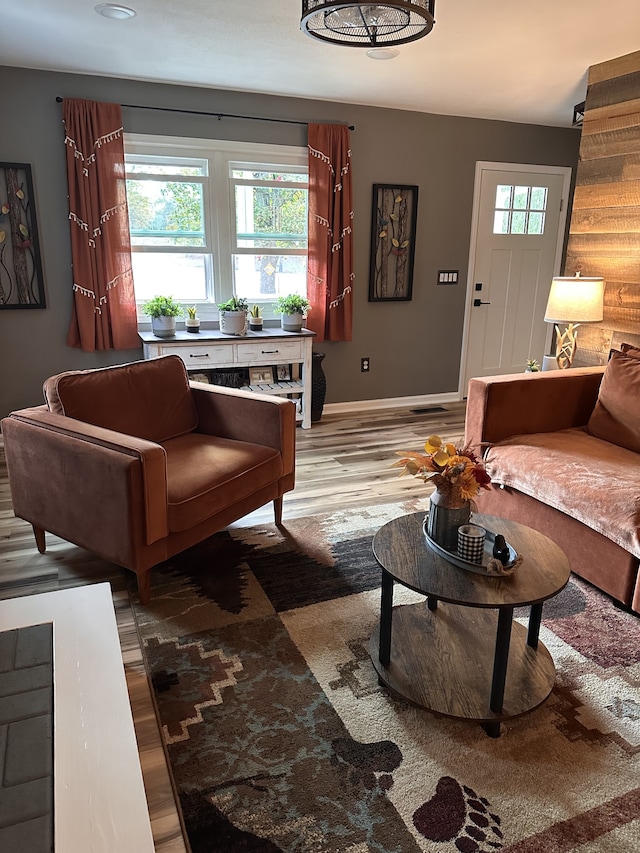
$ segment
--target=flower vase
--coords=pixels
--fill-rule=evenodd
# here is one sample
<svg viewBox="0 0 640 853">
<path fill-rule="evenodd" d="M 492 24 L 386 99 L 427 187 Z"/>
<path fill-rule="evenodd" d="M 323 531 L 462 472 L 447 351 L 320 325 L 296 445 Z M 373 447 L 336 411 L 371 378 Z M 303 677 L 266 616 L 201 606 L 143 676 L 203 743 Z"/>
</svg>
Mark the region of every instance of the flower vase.
<svg viewBox="0 0 640 853">
<path fill-rule="evenodd" d="M 311 380 L 312 384 L 311 407 L 311 421 L 316 422 L 321 420 L 326 394 L 326 377 L 322 364 L 326 353 L 312 352 L 312 363 Z"/>
<path fill-rule="evenodd" d="M 469 522 L 471 514 L 471 508 L 470 501 L 455 501 L 449 493 L 437 489 L 430 495 L 430 505 L 427 524 L 427 532 L 430 538 L 446 550 L 455 553 L 457 549 L 457 535 L 458 527 Z"/>
</svg>

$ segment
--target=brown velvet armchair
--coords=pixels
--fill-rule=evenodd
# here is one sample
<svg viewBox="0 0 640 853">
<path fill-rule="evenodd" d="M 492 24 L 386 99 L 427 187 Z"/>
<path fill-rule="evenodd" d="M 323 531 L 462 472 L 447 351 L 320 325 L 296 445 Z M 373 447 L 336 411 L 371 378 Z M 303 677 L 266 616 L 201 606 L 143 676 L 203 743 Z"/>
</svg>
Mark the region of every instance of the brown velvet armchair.
<svg viewBox="0 0 640 853">
<path fill-rule="evenodd" d="M 47 380 L 43 386 L 47 405 L 14 411 L 1 422 L 14 513 L 32 524 L 39 552 L 45 551 L 45 530 L 136 573 L 141 602 L 148 603 L 151 591 L 150 571 L 153 566 L 199 542 L 273 499 L 276 525 L 281 522 L 283 494 L 295 486 L 295 406 L 290 400 L 191 382 L 179 356 L 169 356 L 102 369 L 62 373 Z"/>
</svg>

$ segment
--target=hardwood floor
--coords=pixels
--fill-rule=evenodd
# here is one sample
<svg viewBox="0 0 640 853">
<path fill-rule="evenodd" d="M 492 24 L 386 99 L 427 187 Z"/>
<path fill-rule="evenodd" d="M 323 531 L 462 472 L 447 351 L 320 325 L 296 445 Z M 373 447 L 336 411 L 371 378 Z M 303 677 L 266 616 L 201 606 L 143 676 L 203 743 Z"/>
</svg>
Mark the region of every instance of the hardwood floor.
<svg viewBox="0 0 640 853">
<path fill-rule="evenodd" d="M 435 433 L 456 444 L 463 437 L 465 404 L 461 402 L 432 407 L 427 410 L 394 409 L 370 410 L 354 413 L 327 413 L 309 430 L 297 429 L 296 489 L 284 496 L 283 520 L 342 508 L 359 507 L 418 497 L 426 497 L 430 489 L 409 477 L 398 478 L 396 469 L 391 468 L 397 450 L 419 450 L 427 437 Z M 38 554 L 31 526 L 13 515 L 7 474 L 0 438 L 0 598 L 9 598 L 104 581 L 111 584 L 120 640 L 156 850 L 160 853 L 185 853 L 186 849 L 162 746 L 127 591 L 128 572 L 54 536 L 47 534 L 47 552 Z M 273 521 L 273 506 L 269 505 L 237 522 L 244 526 Z"/>
</svg>

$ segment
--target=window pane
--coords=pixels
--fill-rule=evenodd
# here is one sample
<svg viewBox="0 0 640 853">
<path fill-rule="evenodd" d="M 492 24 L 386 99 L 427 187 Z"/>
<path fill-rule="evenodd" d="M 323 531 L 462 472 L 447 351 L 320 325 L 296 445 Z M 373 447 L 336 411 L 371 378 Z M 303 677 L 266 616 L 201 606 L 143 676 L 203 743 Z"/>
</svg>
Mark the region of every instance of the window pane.
<svg viewBox="0 0 640 853">
<path fill-rule="evenodd" d="M 540 212 L 531 212 L 529 216 L 527 233 L 542 235 L 544 232 L 544 218 L 545 214 Z"/>
<path fill-rule="evenodd" d="M 307 227 L 307 190 L 259 186 L 235 186 L 237 246 L 247 248 L 305 248 Z"/>
<path fill-rule="evenodd" d="M 180 181 L 168 181 L 129 179 L 127 183 L 127 197 L 132 245 L 205 246 L 203 202 L 203 184 Z"/>
<path fill-rule="evenodd" d="M 172 253 L 132 252 L 132 263 L 136 301 L 140 302 L 151 298 L 156 295 L 170 295 L 180 302 L 190 303 L 206 299 L 206 270 L 207 256 L 200 254 Z"/>
<path fill-rule="evenodd" d="M 192 176 L 207 175 L 206 166 L 200 165 L 161 164 L 157 163 L 133 163 L 127 160 L 126 165 L 127 174 L 167 175 L 184 176 Z"/>
<path fill-rule="evenodd" d="M 494 217 L 494 223 L 493 234 L 509 234 L 509 219 L 510 215 L 508 211 L 496 211 Z"/>
<path fill-rule="evenodd" d="M 234 291 L 238 296 L 254 300 L 276 298 L 280 295 L 296 293 L 306 296 L 307 278 L 307 258 L 303 255 L 292 256 L 282 255 L 237 255 L 233 256 L 235 284 Z"/>
<path fill-rule="evenodd" d="M 514 211 L 512 216 L 511 231 L 512 234 L 525 234 L 526 217 L 526 213 L 522 212 L 516 212 Z"/>
<path fill-rule="evenodd" d="M 530 207 L 534 210 L 546 210 L 547 200 L 547 187 L 531 187 L 531 196 Z"/>
<path fill-rule="evenodd" d="M 514 192 L 513 207 L 519 209 L 525 209 L 528 205 L 529 187 L 525 186 L 516 186 Z"/>
<path fill-rule="evenodd" d="M 300 173 L 278 172 L 263 172 L 233 168 L 231 171 L 231 177 L 237 179 L 255 181 L 277 181 L 303 183 L 307 183 L 308 179 L 306 174 Z"/>
</svg>

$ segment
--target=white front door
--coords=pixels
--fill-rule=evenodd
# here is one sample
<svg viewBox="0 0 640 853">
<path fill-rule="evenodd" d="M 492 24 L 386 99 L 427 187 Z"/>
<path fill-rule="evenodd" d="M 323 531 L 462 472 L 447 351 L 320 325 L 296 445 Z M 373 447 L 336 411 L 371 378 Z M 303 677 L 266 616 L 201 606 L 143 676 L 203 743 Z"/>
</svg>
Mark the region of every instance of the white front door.
<svg viewBox="0 0 640 853">
<path fill-rule="evenodd" d="M 536 359 L 541 363 L 550 335 L 549 325 L 543 321 L 552 276 L 559 273 L 571 171 L 564 167 L 548 167 L 495 163 L 477 163 L 476 179 L 461 371 L 461 396 L 466 396 L 467 383 L 470 377 L 524 372 L 528 359 Z"/>
</svg>

